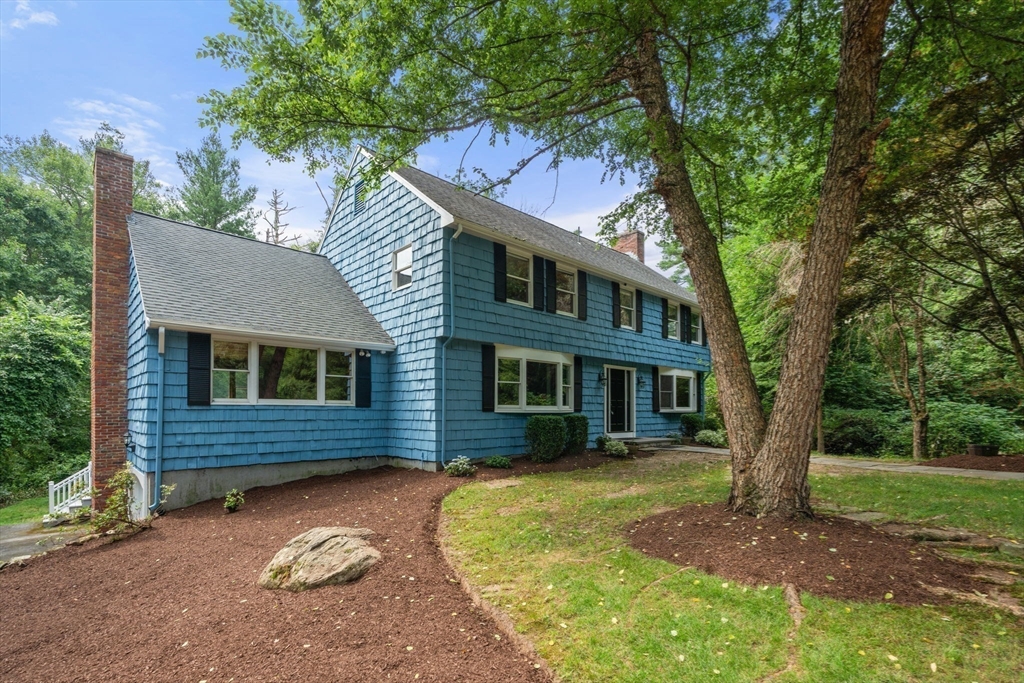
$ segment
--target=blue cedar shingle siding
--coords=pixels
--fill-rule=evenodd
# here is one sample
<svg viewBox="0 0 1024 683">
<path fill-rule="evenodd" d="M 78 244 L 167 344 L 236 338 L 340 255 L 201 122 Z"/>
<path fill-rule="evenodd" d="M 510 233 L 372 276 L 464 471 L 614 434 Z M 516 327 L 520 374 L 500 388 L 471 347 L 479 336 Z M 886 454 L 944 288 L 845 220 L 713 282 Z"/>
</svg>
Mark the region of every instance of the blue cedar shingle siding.
<svg viewBox="0 0 1024 683">
<path fill-rule="evenodd" d="M 502 344 L 574 354 L 583 358 L 583 412 L 589 417 L 591 442 L 604 431 L 604 388 L 597 379 L 606 364 L 634 367 L 646 386 L 636 388 L 636 436 L 660 436 L 678 429 L 678 415 L 652 412 L 652 364 L 707 371 L 710 359 L 706 347 L 661 338 L 661 294 L 645 292 L 643 299 L 645 325 L 642 333 L 611 326 L 612 283 L 604 277 L 589 273 L 587 320 L 494 300 L 494 244 L 466 229 L 452 245 L 454 281 L 450 281 L 448 248 L 455 227 L 441 225 L 441 215 L 400 182 L 390 176 L 365 197 L 365 207 L 355 214 L 353 188 L 341 193 L 320 250 L 397 346 L 394 352 L 372 354 L 373 401 L 370 409 L 345 406 L 229 405 L 187 406 L 187 333 L 169 329 L 166 338 L 164 465 L 166 471 L 371 456 L 389 456 L 434 463 L 440 458 L 442 346 L 451 332 L 450 295 L 455 297 L 454 337 L 447 349 L 447 383 L 446 458 L 464 455 L 475 458 L 496 454 L 515 455 L 525 451 L 523 432 L 528 415 L 482 411 L 481 344 Z M 129 425 L 137 445 L 132 461 L 146 472 L 155 469 L 157 331 L 146 331 L 138 281 L 133 266 L 129 313 Z M 412 286 L 392 291 L 392 253 L 409 244 L 413 249 Z"/>
</svg>

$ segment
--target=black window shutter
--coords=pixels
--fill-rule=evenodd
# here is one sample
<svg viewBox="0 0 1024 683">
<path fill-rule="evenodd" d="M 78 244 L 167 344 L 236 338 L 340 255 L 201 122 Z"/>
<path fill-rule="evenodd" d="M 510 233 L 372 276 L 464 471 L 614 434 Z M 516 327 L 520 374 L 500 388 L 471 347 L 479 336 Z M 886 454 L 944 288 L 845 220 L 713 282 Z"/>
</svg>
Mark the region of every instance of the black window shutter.
<svg viewBox="0 0 1024 683">
<path fill-rule="evenodd" d="M 533 256 L 533 308 L 536 310 L 544 310 L 546 303 L 546 294 L 544 284 L 544 266 L 545 260 L 539 256 Z"/>
<path fill-rule="evenodd" d="M 612 296 L 612 323 L 613 327 L 618 328 L 621 326 L 620 301 L 620 285 L 616 282 L 611 282 Z"/>
<path fill-rule="evenodd" d="M 556 262 L 551 260 L 545 260 L 546 292 L 546 304 L 547 312 L 551 313 L 555 313 L 557 309 L 557 296 L 556 279 L 557 273 L 556 266 Z"/>
<path fill-rule="evenodd" d="M 708 342 L 705 323 L 704 322 L 704 317 L 702 314 L 700 319 L 702 346 L 706 347 L 708 346 Z"/>
<path fill-rule="evenodd" d="M 643 333 L 643 293 L 639 290 L 635 290 L 635 299 L 634 303 L 635 307 L 635 331 L 639 333 Z"/>
<path fill-rule="evenodd" d="M 507 270 L 506 251 L 505 245 L 496 242 L 493 243 L 494 261 L 494 295 L 495 301 L 501 302 L 505 302 L 507 295 L 506 286 L 507 282 L 506 277 Z"/>
<path fill-rule="evenodd" d="M 586 272 L 582 271 L 578 271 L 577 278 L 578 286 L 577 299 L 578 319 L 583 321 L 587 320 L 587 293 L 588 277 Z"/>
<path fill-rule="evenodd" d="M 574 357 L 573 376 L 573 412 L 582 412 L 583 406 L 583 357 L 578 355 Z"/>
<path fill-rule="evenodd" d="M 666 298 L 662 298 L 662 338 L 668 338 L 669 320 L 669 303 Z"/>
<path fill-rule="evenodd" d="M 482 370 L 482 411 L 487 412 L 495 412 L 496 379 L 496 351 L 494 345 L 481 344 Z"/>
<path fill-rule="evenodd" d="M 355 372 L 356 390 L 355 403 L 356 407 L 371 407 L 372 397 L 371 351 L 356 349 L 356 363 Z"/>
<path fill-rule="evenodd" d="M 703 372 L 695 372 L 695 376 L 696 408 L 697 412 L 701 412 L 703 409 Z"/>
<path fill-rule="evenodd" d="M 681 340 L 687 343 L 691 343 L 691 310 L 689 306 L 681 305 L 680 308 L 682 313 L 681 318 L 682 331 Z"/>
<path fill-rule="evenodd" d="M 211 334 L 188 332 L 188 389 L 187 406 L 208 406 L 211 402 L 211 363 L 212 345 Z"/>
<path fill-rule="evenodd" d="M 656 366 L 652 366 L 652 400 L 653 412 L 657 413 L 661 411 L 660 402 L 660 381 L 659 368 Z"/>
</svg>

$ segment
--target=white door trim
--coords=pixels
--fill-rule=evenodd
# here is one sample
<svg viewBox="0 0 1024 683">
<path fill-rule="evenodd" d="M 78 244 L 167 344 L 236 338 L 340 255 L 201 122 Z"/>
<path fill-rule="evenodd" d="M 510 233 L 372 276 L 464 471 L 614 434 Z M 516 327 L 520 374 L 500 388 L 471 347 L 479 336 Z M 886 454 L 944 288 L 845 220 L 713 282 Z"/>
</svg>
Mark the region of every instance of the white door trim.
<svg viewBox="0 0 1024 683">
<path fill-rule="evenodd" d="M 605 378 L 604 397 L 604 432 L 606 436 L 617 439 L 626 438 L 635 438 L 636 431 L 636 368 L 632 367 L 612 365 L 603 365 Z M 629 394 L 628 398 L 629 408 L 629 421 L 632 429 L 625 432 L 609 432 L 610 416 L 610 394 L 611 386 L 609 370 L 625 370 L 628 374 L 626 383 Z"/>
</svg>

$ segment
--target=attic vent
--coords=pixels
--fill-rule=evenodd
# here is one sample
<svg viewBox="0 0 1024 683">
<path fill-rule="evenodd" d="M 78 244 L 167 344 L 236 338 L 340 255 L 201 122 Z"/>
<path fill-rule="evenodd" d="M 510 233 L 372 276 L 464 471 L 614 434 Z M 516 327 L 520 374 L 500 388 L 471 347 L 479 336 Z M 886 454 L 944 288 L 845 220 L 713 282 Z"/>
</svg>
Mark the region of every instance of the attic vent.
<svg viewBox="0 0 1024 683">
<path fill-rule="evenodd" d="M 361 213 L 365 210 L 365 206 L 364 181 L 360 180 L 354 184 L 354 197 L 353 214 L 357 215 Z"/>
</svg>

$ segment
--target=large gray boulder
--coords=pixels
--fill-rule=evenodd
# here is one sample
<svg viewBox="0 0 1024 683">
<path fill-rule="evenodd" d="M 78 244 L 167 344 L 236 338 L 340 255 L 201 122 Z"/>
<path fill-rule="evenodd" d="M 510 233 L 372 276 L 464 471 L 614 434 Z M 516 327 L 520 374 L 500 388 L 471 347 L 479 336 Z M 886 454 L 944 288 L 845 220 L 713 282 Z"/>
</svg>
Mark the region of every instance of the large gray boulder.
<svg viewBox="0 0 1024 683">
<path fill-rule="evenodd" d="M 358 579 L 380 559 L 380 553 L 366 542 L 365 538 L 374 534 L 371 530 L 363 528 L 331 527 L 316 527 L 290 540 L 265 567 L 257 582 L 262 587 L 272 589 L 283 589 L 297 592 L 326 585 L 347 583 Z"/>
</svg>

